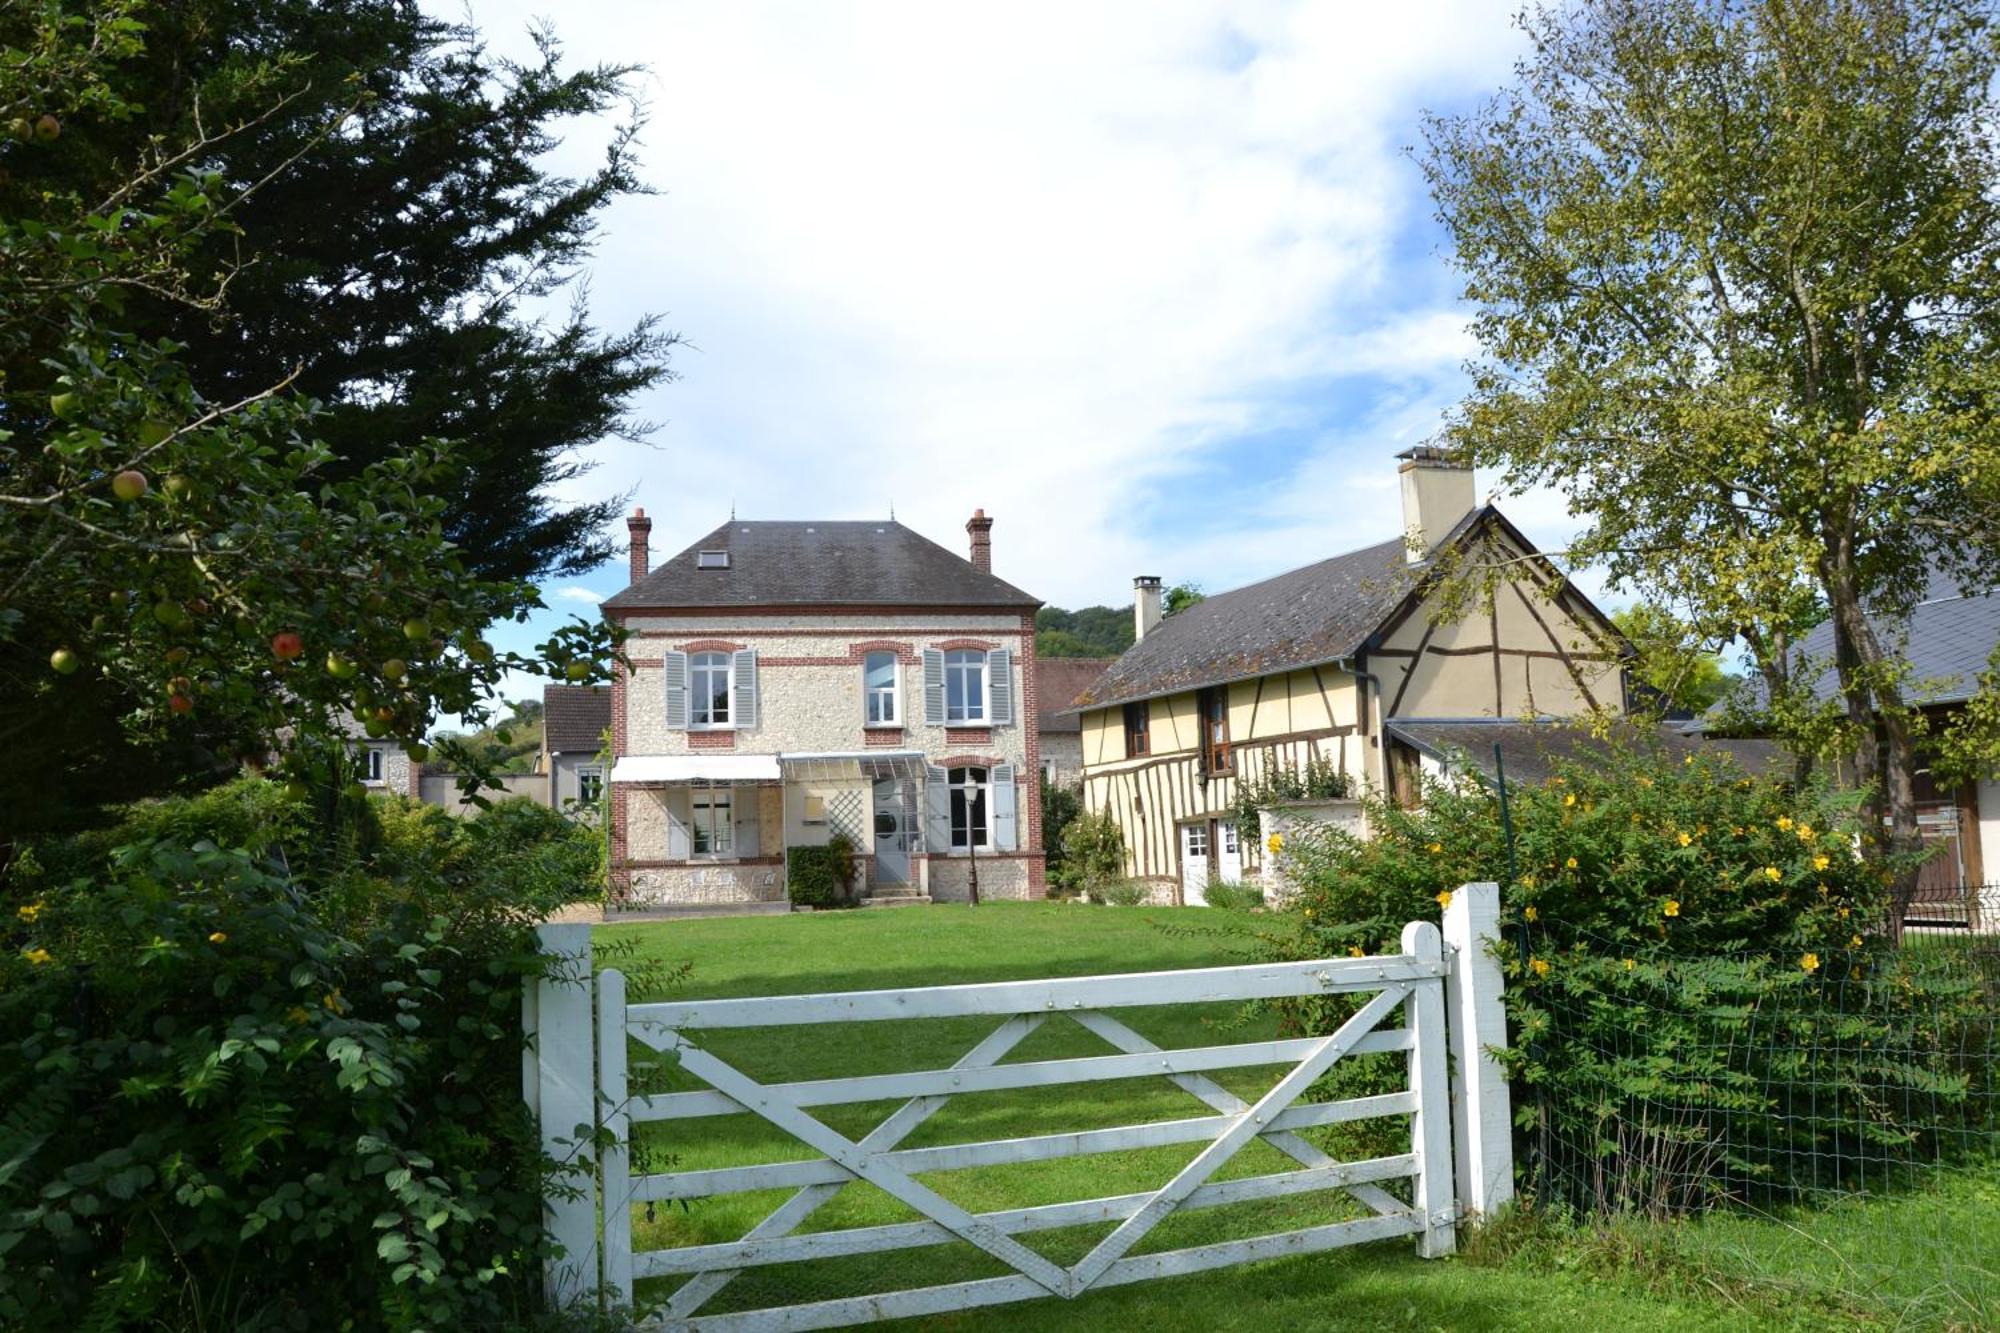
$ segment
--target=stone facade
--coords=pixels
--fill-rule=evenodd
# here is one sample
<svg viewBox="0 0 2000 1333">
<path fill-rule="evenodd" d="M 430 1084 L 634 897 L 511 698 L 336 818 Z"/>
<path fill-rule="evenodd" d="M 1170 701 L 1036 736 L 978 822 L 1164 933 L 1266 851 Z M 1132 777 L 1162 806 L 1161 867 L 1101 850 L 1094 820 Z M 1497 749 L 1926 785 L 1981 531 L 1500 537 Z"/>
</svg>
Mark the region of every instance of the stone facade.
<svg viewBox="0 0 2000 1333">
<path fill-rule="evenodd" d="M 1081 733 L 1077 731 L 1045 731 L 1040 735 L 1040 747 L 1043 770 L 1052 785 L 1059 787 L 1076 787 L 1081 783 L 1083 776 L 1083 750 Z"/>
</svg>

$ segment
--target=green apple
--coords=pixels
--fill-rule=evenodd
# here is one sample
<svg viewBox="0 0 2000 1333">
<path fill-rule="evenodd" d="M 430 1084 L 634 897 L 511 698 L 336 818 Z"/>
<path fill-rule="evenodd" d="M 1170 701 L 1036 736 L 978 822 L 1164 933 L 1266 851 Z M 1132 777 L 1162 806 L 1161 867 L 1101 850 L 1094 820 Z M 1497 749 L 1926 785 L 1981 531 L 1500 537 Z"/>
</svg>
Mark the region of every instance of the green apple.
<svg viewBox="0 0 2000 1333">
<path fill-rule="evenodd" d="M 51 142 L 58 138 L 61 132 L 61 123 L 54 115 L 44 114 L 35 121 L 34 128 L 35 138 L 43 142 Z"/>
<path fill-rule="evenodd" d="M 402 659 L 392 658 L 384 661 L 380 667 L 380 673 L 384 679 L 393 682 L 402 680 L 407 675 L 407 663 Z"/>
<path fill-rule="evenodd" d="M 344 790 L 346 795 L 351 799 L 356 800 L 364 799 L 367 794 L 367 787 L 358 781 L 347 784 Z"/>
<path fill-rule="evenodd" d="M 388 731 L 387 723 L 378 718 L 370 717 L 363 722 L 365 734 L 372 739 L 379 739 L 386 735 Z"/>
<path fill-rule="evenodd" d="M 193 484 L 187 477 L 176 474 L 166 478 L 163 483 L 163 490 L 171 498 L 177 501 L 186 501 L 193 494 Z"/>
<path fill-rule="evenodd" d="M 358 672 L 357 663 L 337 653 L 330 653 L 326 656 L 325 667 L 328 674 L 339 681 L 353 678 Z"/>
<path fill-rule="evenodd" d="M 170 423 L 158 420 L 146 420 L 137 428 L 136 437 L 142 446 L 151 447 L 160 443 L 173 434 L 175 427 Z"/>
<path fill-rule="evenodd" d="M 161 601 L 152 608 L 152 615 L 156 622 L 169 629 L 182 628 L 189 623 L 190 618 L 187 613 L 178 603 L 171 601 Z"/>
<path fill-rule="evenodd" d="M 50 400 L 50 411 L 59 418 L 68 419 L 79 410 L 81 404 L 78 395 L 71 391 L 64 391 L 53 395 Z"/>
<path fill-rule="evenodd" d="M 111 483 L 114 496 L 120 501 L 129 503 L 144 497 L 150 489 L 149 481 L 143 472 L 133 469 L 127 469 L 116 474 Z"/>
<path fill-rule="evenodd" d="M 283 788 L 284 794 L 288 799 L 295 801 L 303 801 L 309 796 L 309 790 L 305 782 L 297 778 L 292 778 L 285 783 Z"/>
<path fill-rule="evenodd" d="M 73 675 L 81 666 L 81 658 L 69 647 L 61 647 L 54 651 L 49 659 L 51 668 L 60 675 Z"/>
<path fill-rule="evenodd" d="M 422 762 L 429 758 L 430 748 L 425 742 L 418 741 L 405 744 L 404 750 L 408 758 L 415 762 Z"/>
<path fill-rule="evenodd" d="M 466 656 L 473 661 L 483 663 L 492 661 L 495 655 L 492 646 L 483 640 L 475 638 L 466 643 L 464 649 Z"/>
<path fill-rule="evenodd" d="M 580 682 L 586 679 L 592 674 L 593 668 L 591 663 L 579 661 L 571 661 L 564 670 L 568 679 L 573 682 Z"/>
<path fill-rule="evenodd" d="M 412 617 L 404 622 L 402 628 L 405 638 L 413 642 L 420 642 L 428 639 L 431 635 L 431 627 L 427 619 L 420 617 Z"/>
</svg>

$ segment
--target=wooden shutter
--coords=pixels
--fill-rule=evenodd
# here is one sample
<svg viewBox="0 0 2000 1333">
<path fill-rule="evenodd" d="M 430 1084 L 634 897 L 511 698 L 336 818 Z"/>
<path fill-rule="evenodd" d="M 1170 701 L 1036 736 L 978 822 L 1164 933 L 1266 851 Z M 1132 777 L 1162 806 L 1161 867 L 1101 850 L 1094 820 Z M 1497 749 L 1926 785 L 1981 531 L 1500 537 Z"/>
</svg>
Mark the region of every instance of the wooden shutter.
<svg viewBox="0 0 2000 1333">
<path fill-rule="evenodd" d="M 949 777 L 946 770 L 933 765 L 926 765 L 925 802 L 925 852 L 933 854 L 941 854 L 950 850 L 951 840 Z"/>
<path fill-rule="evenodd" d="M 688 656 L 685 652 L 669 651 L 664 654 L 663 669 L 665 684 L 665 708 L 666 726 L 671 729 L 686 729 L 689 724 L 689 667 Z"/>
<path fill-rule="evenodd" d="M 1014 765 L 998 765 L 990 770 L 991 844 L 997 850 L 1010 852 L 1018 849 L 1018 824 Z"/>
<path fill-rule="evenodd" d="M 737 729 L 754 729 L 758 724 L 759 700 L 758 696 L 757 655 L 753 648 L 735 651 L 732 656 L 732 718 Z"/>
<path fill-rule="evenodd" d="M 995 726 L 1012 726 L 1015 719 L 1014 692 L 1011 649 L 997 648 L 987 653 L 987 711 L 989 723 Z"/>
<path fill-rule="evenodd" d="M 921 655 L 922 662 L 925 723 L 932 726 L 944 726 L 946 719 L 944 673 L 944 653 L 939 649 L 925 648 Z"/>
<path fill-rule="evenodd" d="M 667 858 L 671 860 L 687 860 L 691 854 L 689 793 L 685 787 L 673 787 L 661 796 L 667 820 Z"/>
</svg>

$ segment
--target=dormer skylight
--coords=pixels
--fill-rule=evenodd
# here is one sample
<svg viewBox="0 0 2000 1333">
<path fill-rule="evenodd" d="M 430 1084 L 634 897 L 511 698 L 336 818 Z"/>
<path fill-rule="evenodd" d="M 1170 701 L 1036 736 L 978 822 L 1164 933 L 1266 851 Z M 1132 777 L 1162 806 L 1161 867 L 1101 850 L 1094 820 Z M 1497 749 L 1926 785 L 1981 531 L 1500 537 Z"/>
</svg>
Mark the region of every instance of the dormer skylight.
<svg viewBox="0 0 2000 1333">
<path fill-rule="evenodd" d="M 725 548 L 716 550 L 699 550 L 697 557 L 697 568 L 705 570 L 712 569 L 726 569 L 730 567 L 729 553 Z"/>
</svg>

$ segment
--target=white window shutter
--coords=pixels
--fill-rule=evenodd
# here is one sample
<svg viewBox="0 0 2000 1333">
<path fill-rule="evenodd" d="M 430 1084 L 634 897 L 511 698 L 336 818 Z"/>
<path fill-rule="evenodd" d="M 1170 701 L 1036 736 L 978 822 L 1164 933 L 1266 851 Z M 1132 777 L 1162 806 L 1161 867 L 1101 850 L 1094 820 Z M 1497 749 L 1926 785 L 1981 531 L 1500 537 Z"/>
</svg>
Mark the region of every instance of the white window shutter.
<svg viewBox="0 0 2000 1333">
<path fill-rule="evenodd" d="M 661 797 L 667 820 L 667 860 L 687 860 L 690 855 L 690 837 L 689 824 L 690 812 L 688 794 L 686 788 L 672 788 Z"/>
<path fill-rule="evenodd" d="M 945 725 L 946 719 L 944 673 L 944 655 L 942 650 L 927 648 L 922 651 L 923 688 L 926 725 L 937 726 Z"/>
<path fill-rule="evenodd" d="M 1008 726 L 1014 724 L 1014 696 L 1011 649 L 997 648 L 987 653 L 987 710 L 989 722 L 996 726 Z"/>
<path fill-rule="evenodd" d="M 755 729 L 758 724 L 759 705 L 757 667 L 757 655 L 755 649 L 745 649 L 734 652 L 732 660 L 731 705 L 734 724 L 737 729 Z"/>
<path fill-rule="evenodd" d="M 926 764 L 925 802 L 926 806 L 925 833 L 925 852 L 939 855 L 950 850 L 951 840 L 949 777 L 945 769 Z"/>
<path fill-rule="evenodd" d="M 669 651 L 663 657 L 663 671 L 665 683 L 665 704 L 666 726 L 671 729 L 686 729 L 689 724 L 689 669 L 688 656 L 685 652 Z"/>
<path fill-rule="evenodd" d="M 990 774 L 992 822 L 991 834 L 992 844 L 999 851 L 1016 851 L 1018 846 L 1018 825 L 1015 780 L 1015 769 L 1013 765 L 998 765 L 993 768 Z"/>
</svg>

